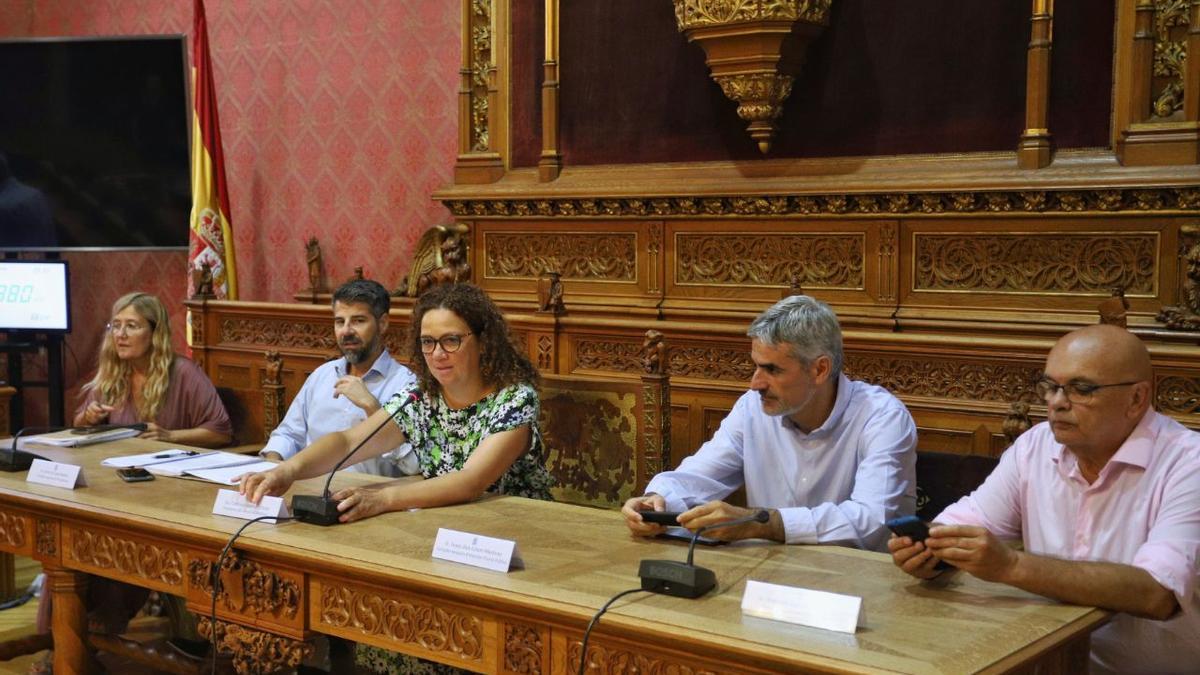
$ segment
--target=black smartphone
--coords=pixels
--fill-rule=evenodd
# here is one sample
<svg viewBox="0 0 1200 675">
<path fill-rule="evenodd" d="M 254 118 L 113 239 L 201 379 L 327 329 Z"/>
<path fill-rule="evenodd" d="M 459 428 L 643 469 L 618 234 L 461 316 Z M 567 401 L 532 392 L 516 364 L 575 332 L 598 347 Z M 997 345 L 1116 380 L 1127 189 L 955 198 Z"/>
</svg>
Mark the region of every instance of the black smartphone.
<svg viewBox="0 0 1200 675">
<path fill-rule="evenodd" d="M 928 537 L 929 531 L 929 524 L 915 516 L 910 515 L 888 520 L 885 524 L 896 536 L 906 536 L 911 538 L 913 542 L 922 542 Z"/>
<path fill-rule="evenodd" d="M 644 522 L 657 524 L 667 526 L 679 526 L 677 519 L 681 512 L 657 511 L 645 510 L 639 512 Z"/>
<path fill-rule="evenodd" d="M 144 468 L 133 467 L 118 469 L 117 472 L 118 476 L 123 480 L 127 482 L 134 482 L 149 481 L 154 479 L 154 475 Z"/>
</svg>

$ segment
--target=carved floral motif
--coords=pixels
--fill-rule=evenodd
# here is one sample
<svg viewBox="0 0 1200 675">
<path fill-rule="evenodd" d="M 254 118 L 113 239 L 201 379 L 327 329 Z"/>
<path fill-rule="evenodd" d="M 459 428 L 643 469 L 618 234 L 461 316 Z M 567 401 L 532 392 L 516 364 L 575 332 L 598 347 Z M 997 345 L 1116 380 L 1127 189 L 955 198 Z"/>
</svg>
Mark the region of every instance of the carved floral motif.
<svg viewBox="0 0 1200 675">
<path fill-rule="evenodd" d="M 36 523 L 36 538 L 35 549 L 39 555 L 52 557 L 58 555 L 58 527 L 55 522 L 43 519 L 39 519 Z"/>
<path fill-rule="evenodd" d="M 642 371 L 643 348 L 641 344 L 632 342 L 617 342 L 606 340 L 584 340 L 576 342 L 576 362 L 573 370 L 591 370 L 635 373 Z"/>
<path fill-rule="evenodd" d="M 637 673 L 641 675 L 722 675 L 726 673 L 732 675 L 736 671 L 713 670 L 685 661 L 644 652 L 613 648 L 601 644 L 589 643 L 587 656 L 588 660 L 586 672 L 590 675 L 620 675 L 628 673 Z M 581 657 L 581 642 L 572 639 L 567 647 L 568 663 L 578 664 Z"/>
<path fill-rule="evenodd" d="M 673 377 L 690 377 L 706 379 L 747 382 L 753 373 L 754 367 L 748 348 L 739 349 L 716 347 L 673 347 L 670 351 L 670 372 Z"/>
<path fill-rule="evenodd" d="M 490 232 L 485 234 L 487 256 L 485 273 L 488 278 L 536 278 L 550 270 L 558 271 L 564 279 L 631 281 L 636 280 L 637 238 L 635 233 L 603 234 L 573 233 L 569 236 L 545 236 L 531 232 Z"/>
<path fill-rule="evenodd" d="M 281 320 L 237 318 L 226 318 L 221 321 L 219 341 L 248 345 L 260 345 L 274 349 L 287 348 L 302 348 L 332 351 L 336 348 L 335 337 L 327 324 L 322 324 Z"/>
<path fill-rule="evenodd" d="M 25 545 L 26 529 L 26 519 L 24 516 L 16 515 L 5 512 L 0 512 L 0 544 L 14 548 L 20 548 Z"/>
<path fill-rule="evenodd" d="M 859 289 L 863 287 L 864 237 L 860 234 L 797 233 L 783 234 L 701 234 L 681 233 L 676 236 L 677 260 L 676 283 L 779 286 L 788 287 L 795 281 L 807 288 L 844 288 Z"/>
<path fill-rule="evenodd" d="M 1083 293 L 1108 296 L 1113 287 L 1122 286 L 1129 295 L 1151 296 L 1155 294 L 1156 255 L 1159 239 L 1155 233 L 1136 233 L 1113 235 L 1081 234 L 984 234 L 964 233 L 942 234 L 920 233 L 915 236 L 915 266 L 914 291 L 967 290 L 1014 293 Z"/>
<path fill-rule="evenodd" d="M 1156 80 L 1165 81 L 1156 96 L 1152 107 L 1155 117 L 1168 118 L 1184 106 L 1184 73 L 1187 57 L 1187 40 L 1190 0 L 1155 0 L 1155 35 L 1153 65 L 1153 75 Z"/>
<path fill-rule="evenodd" d="M 826 23 L 832 0 L 675 0 L 676 17 L 680 30 L 702 26 L 766 20 L 804 20 L 809 22 Z"/>
<path fill-rule="evenodd" d="M 863 215 L 879 213 L 900 214 L 938 214 L 987 213 L 1008 208 L 1008 212 L 1051 213 L 1100 213 L 1193 210 L 1200 207 L 1200 190 L 1192 186 L 1154 189 L 1109 189 L 1062 191 L 980 191 L 969 193 L 900 193 L 848 196 L 836 194 L 814 195 L 773 195 L 749 198 L 740 196 L 706 197 L 656 197 L 653 201 L 655 215 L 665 217 L 697 215 L 728 216 L 773 216 L 825 214 Z M 574 199 L 541 200 L 545 215 L 563 218 L 575 217 L 588 218 L 597 216 L 630 217 L 646 214 L 646 200 L 631 198 L 608 198 Z M 454 215 L 461 217 L 529 216 L 534 214 L 527 200 L 452 200 L 443 202 Z"/>
<path fill-rule="evenodd" d="M 642 460 L 643 478 L 647 479 L 669 468 L 671 457 L 671 424 L 669 379 L 661 375 L 644 375 L 642 391 L 643 401 L 643 455 Z M 642 484 L 635 487 L 640 489 Z"/>
<path fill-rule="evenodd" d="M 1168 376 L 1160 378 L 1156 385 L 1155 404 L 1157 409 L 1164 413 L 1175 415 L 1191 415 L 1200 414 L 1200 379 L 1183 376 Z"/>
<path fill-rule="evenodd" d="M 478 617 L 414 599 L 399 600 L 380 596 L 346 587 L 323 584 L 320 602 L 319 621 L 329 626 L 353 630 L 366 635 L 381 636 L 435 652 L 447 652 L 472 660 L 481 660 L 483 648 L 483 623 Z"/>
<path fill-rule="evenodd" d="M 999 402 L 1008 404 L 1017 400 L 1038 405 L 1042 402 L 1036 395 L 1034 384 L 1041 375 L 1041 367 L 939 358 L 924 359 L 881 357 L 847 354 L 845 369 L 848 375 L 886 388 L 898 395 Z"/>
<path fill-rule="evenodd" d="M 492 39 L 492 0 L 471 0 L 472 11 L 470 17 L 470 108 L 471 112 L 470 147 L 473 152 L 486 152 L 490 150 L 489 131 L 489 74 L 495 66 L 491 63 Z"/>
<path fill-rule="evenodd" d="M 104 533 L 73 529 L 71 533 L 71 548 L 67 551 L 74 561 L 101 569 L 118 571 L 124 574 L 180 588 L 183 581 L 183 555 L 179 550 L 117 537 Z"/>
<path fill-rule="evenodd" d="M 247 561 L 235 556 L 227 556 L 222 563 L 222 580 L 218 600 L 226 609 L 236 612 L 248 611 L 260 615 L 275 615 L 296 618 L 300 604 L 300 587 L 296 581 L 283 577 L 253 561 Z M 207 595 L 212 595 L 212 572 L 215 562 L 201 559 L 192 559 L 188 565 L 188 577 L 191 587 L 200 589 Z"/>
<path fill-rule="evenodd" d="M 535 675 L 542 673 L 543 643 L 541 632 L 535 627 L 522 624 L 507 623 L 505 627 L 505 633 L 504 666 L 507 672 Z"/>
<path fill-rule="evenodd" d="M 216 624 L 216 641 L 218 653 L 232 655 L 234 668 L 239 675 L 272 673 L 286 669 L 294 669 L 312 653 L 313 647 L 304 642 L 255 630 L 231 623 L 218 620 Z M 210 617 L 200 616 L 197 629 L 202 638 L 213 642 L 213 623 Z"/>
</svg>

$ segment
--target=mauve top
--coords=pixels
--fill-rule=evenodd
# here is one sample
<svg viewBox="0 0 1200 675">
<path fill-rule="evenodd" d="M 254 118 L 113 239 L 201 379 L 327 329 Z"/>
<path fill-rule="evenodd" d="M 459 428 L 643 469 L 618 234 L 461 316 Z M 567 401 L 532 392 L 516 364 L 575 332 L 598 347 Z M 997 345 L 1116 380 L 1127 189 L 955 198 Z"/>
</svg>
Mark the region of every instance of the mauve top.
<svg viewBox="0 0 1200 675">
<path fill-rule="evenodd" d="M 214 386 L 204 372 L 193 361 L 176 355 L 173 365 L 165 400 L 154 423 L 163 428 L 173 430 L 204 428 L 217 433 L 232 436 L 232 424 Z M 151 420 L 141 420 L 133 403 L 128 400 L 110 413 L 107 424 L 131 424 Z M 96 397 L 97 391 L 93 389 L 88 391 L 84 401 L 75 412 L 77 417 Z"/>
</svg>

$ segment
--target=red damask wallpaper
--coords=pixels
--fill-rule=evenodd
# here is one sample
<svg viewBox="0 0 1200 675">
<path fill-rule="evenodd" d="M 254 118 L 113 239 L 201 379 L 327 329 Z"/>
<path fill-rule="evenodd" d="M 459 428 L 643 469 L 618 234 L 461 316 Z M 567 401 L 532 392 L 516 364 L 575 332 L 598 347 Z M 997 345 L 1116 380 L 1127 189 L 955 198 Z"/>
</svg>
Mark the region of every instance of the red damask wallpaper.
<svg viewBox="0 0 1200 675">
<path fill-rule="evenodd" d="M 451 182 L 456 146 L 456 94 L 460 57 L 459 2 L 421 0 L 205 0 L 229 183 L 241 299 L 286 302 L 307 283 L 303 240 L 319 237 L 329 281 L 335 285 L 361 265 L 366 274 L 392 287 L 406 271 L 415 242 L 427 227 L 450 220 L 449 214 L 429 197 L 434 190 Z M 98 339 L 94 331 L 104 324 L 112 301 L 133 287 L 162 295 L 174 309 L 172 322 L 182 336 L 186 258 L 183 252 L 71 254 L 75 332 L 67 341 L 85 375 L 91 370 Z M 194 0 L 0 0 L 0 37 L 24 37 L 190 33 Z M 76 364 L 67 357 L 68 385 L 76 384 Z M 30 401 L 29 422 L 41 406 Z"/>
</svg>

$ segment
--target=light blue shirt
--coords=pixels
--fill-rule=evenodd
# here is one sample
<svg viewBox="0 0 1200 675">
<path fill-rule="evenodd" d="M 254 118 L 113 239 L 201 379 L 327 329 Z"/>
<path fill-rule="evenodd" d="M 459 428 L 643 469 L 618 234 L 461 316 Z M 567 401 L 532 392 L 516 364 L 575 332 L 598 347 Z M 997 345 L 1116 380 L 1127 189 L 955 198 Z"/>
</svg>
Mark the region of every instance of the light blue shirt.
<svg viewBox="0 0 1200 675">
<path fill-rule="evenodd" d="M 273 432 L 260 453 L 274 452 L 287 459 L 325 435 L 350 428 L 366 418 L 366 413 L 344 396 L 334 397 L 334 384 L 349 371 L 345 358 L 340 358 L 321 365 L 308 377 L 292 402 L 283 420 Z M 405 389 L 416 380 L 415 375 L 406 367 L 396 362 L 385 348 L 362 379 L 367 389 L 381 404 L 395 393 Z M 345 470 L 393 477 L 420 473 L 419 463 L 409 444 L 405 444 L 386 454 L 349 466 Z"/>
<path fill-rule="evenodd" d="M 712 439 L 673 470 L 654 476 L 645 492 L 663 495 L 668 511 L 682 511 L 713 500 L 722 500 L 744 484 L 749 506 L 779 510 L 788 544 L 838 544 L 879 551 L 885 550 L 888 537 L 885 520 L 915 513 L 916 497 L 915 465 L 916 427 L 906 407 L 886 389 L 838 375 L 836 400 L 830 415 L 820 427 L 805 435 L 787 416 L 772 417 L 763 412 L 759 394 L 751 390 L 740 397 Z"/>
</svg>

